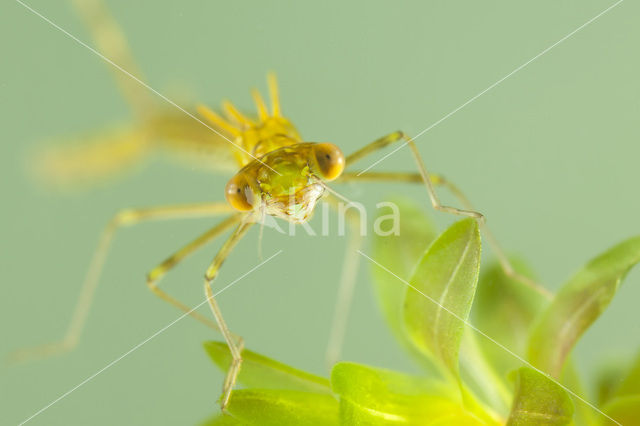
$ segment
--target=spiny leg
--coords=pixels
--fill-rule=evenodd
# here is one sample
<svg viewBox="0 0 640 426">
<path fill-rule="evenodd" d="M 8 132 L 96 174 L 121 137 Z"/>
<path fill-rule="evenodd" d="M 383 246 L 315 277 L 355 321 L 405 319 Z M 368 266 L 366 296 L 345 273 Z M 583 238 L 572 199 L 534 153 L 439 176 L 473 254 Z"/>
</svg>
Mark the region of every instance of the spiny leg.
<svg viewBox="0 0 640 426">
<path fill-rule="evenodd" d="M 479 212 L 472 210 L 464 210 L 449 206 L 441 205 L 423 161 L 412 139 L 400 131 L 396 131 L 369 144 L 352 154 L 346 157 L 346 167 L 350 166 L 354 163 L 362 158 L 391 144 L 404 140 L 409 146 L 416 162 L 423 181 L 427 189 L 433 208 L 437 210 L 453 214 L 471 217 L 474 218 L 480 222 L 484 222 L 484 216 Z"/>
<path fill-rule="evenodd" d="M 419 173 L 411 172 L 369 172 L 371 171 L 363 172 L 352 171 L 354 172 L 343 172 L 341 176 L 335 182 L 343 183 L 356 181 L 363 182 L 388 182 L 423 183 L 422 177 Z M 430 177 L 434 185 L 438 185 L 437 177 L 431 172 Z"/>
<path fill-rule="evenodd" d="M 496 256 L 505 274 L 510 277 L 530 287 L 545 297 L 549 299 L 553 296 L 548 290 L 530 278 L 516 272 L 508 258 L 488 227 L 485 222 L 482 214 L 474 210 L 472 204 L 460 189 L 451 182 L 439 175 L 428 173 L 413 141 L 402 132 L 398 131 L 377 140 L 367 145 L 346 158 L 347 167 L 366 156 L 393 143 L 405 140 L 410 147 L 418 165 L 420 173 L 386 172 L 344 172 L 339 181 L 345 182 L 358 180 L 363 181 L 393 181 L 417 183 L 425 183 L 433 206 L 437 210 L 460 215 L 470 216 L 477 220 Z M 466 210 L 441 205 L 432 185 L 441 185 L 445 187 L 459 200 Z"/>
<path fill-rule="evenodd" d="M 132 78 L 115 67 L 119 67 L 140 79 L 144 79 L 134 59 L 122 30 L 101 0 L 73 0 L 72 4 L 87 27 L 94 41 L 95 51 L 117 66 L 108 67 L 125 101 L 134 113 L 136 119 L 134 123 L 76 137 L 62 143 L 44 147 L 35 151 L 29 165 L 33 173 L 48 186 L 73 187 L 83 187 L 130 169 L 147 157 L 153 147 L 153 136 L 146 125 L 150 118 L 158 114 L 158 105 L 147 91 Z"/>
<path fill-rule="evenodd" d="M 361 219 L 359 215 L 351 210 L 341 210 L 339 201 L 335 197 L 330 195 L 325 201 L 340 213 L 345 213 L 347 219 L 350 227 L 350 235 L 346 245 L 345 254 L 333 319 L 328 342 L 325 358 L 326 364 L 329 369 L 337 362 L 340 356 L 345 337 L 349 314 L 355 288 L 360 257 L 357 252 L 362 248 L 363 235 L 361 235 Z"/>
<path fill-rule="evenodd" d="M 41 358 L 70 351 L 76 346 L 85 323 L 99 280 L 100 275 L 113 237 L 117 229 L 122 226 L 131 225 L 145 221 L 191 217 L 206 217 L 230 212 L 231 208 L 228 203 L 195 204 L 133 209 L 124 209 L 116 214 L 104 229 L 86 275 L 71 321 L 64 338 L 60 341 L 35 347 L 16 351 L 9 358 L 14 361 L 22 361 Z"/>
<path fill-rule="evenodd" d="M 212 288 L 212 283 L 216 277 L 221 266 L 232 250 L 249 229 L 254 222 L 250 220 L 245 220 L 238 226 L 234 232 L 224 244 L 216 255 L 205 273 L 205 277 L 204 288 L 206 297 L 219 328 L 227 344 L 232 357 L 232 361 L 224 381 L 221 403 L 221 409 L 224 411 L 228 403 L 240 369 L 242 361 L 241 353 L 243 349 L 243 340 L 234 335 L 230 332 L 215 298 Z"/>
<path fill-rule="evenodd" d="M 158 286 L 158 282 L 174 267 L 188 256 L 196 251 L 217 237 L 232 226 L 241 220 L 241 216 L 236 214 L 229 217 L 187 244 L 166 259 L 153 269 L 150 272 L 147 276 L 147 284 L 150 290 L 157 296 L 213 329 L 219 331 L 218 326 L 209 319 L 201 315 L 183 303 L 161 290 Z"/>
<path fill-rule="evenodd" d="M 549 300 L 553 297 L 552 293 L 534 280 L 515 271 L 512 265 L 501 246 L 485 222 L 480 222 L 479 225 L 498 259 L 504 274 L 530 287 Z M 431 174 L 432 181 L 447 188 L 461 203 L 466 209 L 473 209 L 472 204 L 460 189 L 450 181 L 439 175 Z"/>
</svg>

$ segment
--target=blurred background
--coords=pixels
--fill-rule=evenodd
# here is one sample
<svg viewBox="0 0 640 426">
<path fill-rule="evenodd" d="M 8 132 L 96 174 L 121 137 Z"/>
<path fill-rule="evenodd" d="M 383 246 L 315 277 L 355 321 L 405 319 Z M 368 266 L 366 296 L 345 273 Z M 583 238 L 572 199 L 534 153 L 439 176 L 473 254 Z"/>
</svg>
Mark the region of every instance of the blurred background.
<svg viewBox="0 0 640 426">
<path fill-rule="evenodd" d="M 265 75 L 271 69 L 279 75 L 283 112 L 294 121 L 307 141 L 332 141 L 348 152 L 398 128 L 415 135 L 612 5 L 614 1 L 594 0 L 541 1 L 317 2 L 113 1 L 106 2 L 125 32 L 149 85 L 188 108 L 197 100 L 215 107 L 225 97 L 244 110 L 252 110 L 249 88 L 265 89 Z M 626 0 L 417 139 L 427 166 L 458 184 L 483 214 L 504 248 L 527 259 L 547 288 L 555 289 L 595 254 L 639 232 L 640 62 L 638 55 L 640 5 Z M 49 140 L 107 127 L 131 119 L 105 62 L 16 2 L 3 2 L 1 16 L 0 114 L 2 118 L 0 240 L 0 320 L 2 356 L 13 349 L 59 339 L 66 330 L 86 269 L 102 228 L 118 208 L 220 200 L 228 176 L 214 175 L 163 160 L 151 161 L 122 179 L 84 191 L 52 192 L 28 175 L 29 155 Z M 0 370 L 0 423 L 16 425 L 178 317 L 180 312 L 150 294 L 143 281 L 146 273 L 169 254 L 213 224 L 210 218 L 143 224 L 118 233 L 81 341 L 72 354 Z M 325 374 L 324 355 L 344 251 L 344 237 L 282 236 L 266 229 L 263 245 L 265 257 L 283 249 L 283 253 L 223 293 L 218 301 L 232 330 L 245 337 L 248 348 L 314 373 Z M 223 376 L 203 353 L 202 341 L 221 338 L 195 321 L 185 318 L 32 420 L 29 424 L 194 424 L 215 413 Z M 631 357 L 640 347 L 639 323 L 640 271 L 632 271 L 606 313 L 583 337 L 574 352 L 580 371 L 588 375 L 606 363 Z M 370 283 L 370 264 L 362 264 L 342 358 L 403 371 L 418 371 L 393 340 L 378 311 Z M 183 263 L 162 282 L 164 288 L 193 306 L 203 301 L 202 275 L 220 243 L 215 243 Z M 339 187 L 348 198 L 364 202 L 373 216 L 376 203 L 398 193 L 417 200 L 443 228 L 456 218 L 431 212 L 423 187 L 363 184 Z M 72 34 L 93 45 L 88 32 L 67 1 L 30 0 L 28 4 Z M 220 289 L 260 262 L 255 228 L 227 261 L 216 284 Z M 376 170 L 414 170 L 414 162 L 406 148 L 376 166 Z M 486 245 L 484 261 L 494 256 Z M 385 153 L 362 162 L 365 167 Z"/>
</svg>

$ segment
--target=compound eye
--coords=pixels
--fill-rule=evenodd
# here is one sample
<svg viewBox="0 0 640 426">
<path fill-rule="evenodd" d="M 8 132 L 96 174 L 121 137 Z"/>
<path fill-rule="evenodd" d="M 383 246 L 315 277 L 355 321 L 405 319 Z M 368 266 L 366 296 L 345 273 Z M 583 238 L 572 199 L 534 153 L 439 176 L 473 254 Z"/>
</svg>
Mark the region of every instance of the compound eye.
<svg viewBox="0 0 640 426">
<path fill-rule="evenodd" d="M 319 172 L 324 179 L 330 181 L 335 179 L 340 176 L 345 166 L 345 159 L 341 150 L 336 145 L 329 143 L 320 143 L 315 145 L 313 149 Z"/>
<path fill-rule="evenodd" d="M 252 200 L 253 202 L 253 194 L 249 185 L 244 177 L 240 175 L 236 175 L 227 183 L 225 191 L 225 196 L 230 205 L 235 209 L 239 211 L 249 211 L 253 209 Z"/>
</svg>

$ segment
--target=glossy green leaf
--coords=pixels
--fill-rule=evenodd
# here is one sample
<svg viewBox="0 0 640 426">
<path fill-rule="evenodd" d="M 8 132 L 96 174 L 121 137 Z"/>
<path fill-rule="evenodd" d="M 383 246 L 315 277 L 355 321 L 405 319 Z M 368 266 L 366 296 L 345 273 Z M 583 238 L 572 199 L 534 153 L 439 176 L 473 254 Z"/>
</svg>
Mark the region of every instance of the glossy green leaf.
<svg viewBox="0 0 640 426">
<path fill-rule="evenodd" d="M 614 247 L 591 261 L 568 282 L 562 287 L 533 330 L 530 338 L 528 352 L 530 361 L 539 368 L 555 377 L 559 377 L 566 358 L 581 335 L 599 316 L 607 307 L 615 294 L 621 281 L 626 274 L 640 259 L 640 237 L 634 237 Z"/>
<path fill-rule="evenodd" d="M 393 200 L 399 209 L 399 235 L 382 235 L 378 233 L 374 236 L 372 251 L 374 259 L 378 259 L 388 269 L 403 279 L 408 280 L 416 265 L 436 235 L 434 228 L 422 209 L 418 208 L 413 202 L 401 200 Z M 374 264 L 372 271 L 375 292 L 381 310 L 387 322 L 396 336 L 403 344 L 407 343 L 404 332 L 402 310 L 407 287 L 395 277 Z M 379 209 L 377 220 L 392 213 L 387 209 Z"/>
<path fill-rule="evenodd" d="M 327 379 L 296 369 L 246 349 L 242 352 L 243 358 L 242 368 L 238 377 L 238 381 L 248 387 L 257 388 L 294 390 L 323 393 L 330 393 L 330 385 Z M 204 346 L 208 354 L 223 372 L 227 371 L 231 361 L 231 355 L 225 342 L 205 342 Z"/>
<path fill-rule="evenodd" d="M 448 383 L 414 377 L 386 370 L 374 368 L 352 363 L 343 362 L 335 365 L 332 371 L 331 380 L 333 391 L 340 396 L 340 417 L 343 425 L 388 425 L 392 424 L 415 425 L 475 425 L 486 424 L 470 413 L 466 411 L 462 404 L 458 388 Z"/>
<path fill-rule="evenodd" d="M 476 395 L 487 404 L 500 413 L 507 414 L 512 398 L 511 390 L 508 388 L 503 376 L 498 374 L 495 369 L 490 363 L 478 342 L 478 336 L 476 332 L 470 329 L 466 329 L 463 335 L 461 344 L 460 357 L 461 375 L 463 383 Z"/>
<path fill-rule="evenodd" d="M 458 353 L 463 330 L 473 301 L 478 277 L 481 247 L 480 236 L 476 221 L 472 219 L 465 219 L 454 224 L 438 237 L 429 248 L 417 266 L 410 280 L 411 287 L 407 291 L 404 308 L 405 327 L 412 342 L 418 349 L 442 363 L 454 376 L 458 378 Z"/>
<path fill-rule="evenodd" d="M 549 378 L 533 369 L 523 367 L 515 372 L 515 394 L 510 416 L 507 423 L 508 426 L 537 426 L 541 425 L 558 426 L 570 424 L 572 420 L 574 409 L 573 403 L 566 391 Z"/>
<path fill-rule="evenodd" d="M 229 413 L 237 419 L 250 425 L 269 426 L 339 426 L 339 403 L 332 395 L 299 391 L 266 389 L 244 389 L 233 391 L 228 407 Z"/>
<path fill-rule="evenodd" d="M 525 356 L 527 347 L 527 340 L 534 320 L 547 303 L 544 297 L 530 287 L 507 276 L 497 262 L 493 262 L 482 270 L 479 278 L 477 291 L 471 315 L 476 326 L 490 337 L 518 355 Z M 480 338 L 479 343 L 493 366 L 503 378 L 509 372 L 520 366 L 521 362 L 511 354 L 488 339 Z M 517 272 L 525 276 L 532 277 L 530 270 L 521 260 L 511 259 L 512 264 Z"/>
<path fill-rule="evenodd" d="M 219 414 L 209 419 L 201 424 L 201 426 L 247 426 L 248 424 L 228 415 Z"/>
<path fill-rule="evenodd" d="M 535 317 L 545 305 L 546 301 L 540 294 L 518 281 L 507 276 L 500 265 L 494 261 L 482 269 L 471 314 L 474 325 L 494 340 L 518 355 L 524 356 L 529 330 Z M 505 381 L 507 373 L 520 366 L 521 362 L 508 351 L 486 338 L 472 333 L 466 333 L 462 343 L 460 364 L 466 383 L 487 402 L 501 412 L 507 413 L 512 401 L 512 396 Z M 520 259 L 510 259 L 515 270 L 522 275 L 532 277 L 530 270 Z"/>
<path fill-rule="evenodd" d="M 570 355 L 566 360 L 559 382 L 576 394 L 587 400 L 591 400 L 591 397 L 587 395 L 582 379 L 572 358 Z M 597 425 L 600 419 L 600 414 L 590 406 L 584 403 L 577 403 L 575 407 L 574 416 L 574 423 L 577 425 Z"/>
<path fill-rule="evenodd" d="M 604 413 L 615 420 L 617 424 L 612 420 L 603 417 L 603 424 L 613 426 L 623 425 L 624 426 L 636 426 L 640 425 L 640 394 L 617 397 L 603 407 Z"/>
</svg>

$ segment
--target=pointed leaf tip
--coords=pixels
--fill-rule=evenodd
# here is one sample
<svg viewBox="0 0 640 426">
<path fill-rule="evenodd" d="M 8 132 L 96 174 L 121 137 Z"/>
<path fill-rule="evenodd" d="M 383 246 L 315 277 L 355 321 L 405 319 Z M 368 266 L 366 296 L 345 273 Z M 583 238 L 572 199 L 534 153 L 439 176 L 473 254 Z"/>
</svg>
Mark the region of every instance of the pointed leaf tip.
<svg viewBox="0 0 640 426">
<path fill-rule="evenodd" d="M 629 270 L 640 261 L 640 235 L 615 246 L 591 261 L 561 288 L 549 307 L 542 314 L 529 339 L 528 350 L 529 359 L 535 366 L 555 377 L 559 377 L 567 357 L 580 337 L 603 312 L 608 306 L 615 294 L 621 281 Z"/>
<path fill-rule="evenodd" d="M 406 330 L 413 344 L 425 354 L 434 358 L 444 365 L 454 376 L 458 378 L 458 354 L 464 323 L 468 317 L 475 293 L 479 271 L 481 248 L 480 236 L 477 223 L 472 219 L 466 219 L 455 223 L 439 236 L 429 248 L 416 268 L 410 280 L 411 288 L 407 291 L 404 308 L 404 319 Z"/>
<path fill-rule="evenodd" d="M 399 227 L 397 235 L 392 233 L 387 236 L 377 232 L 373 238 L 372 254 L 374 258 L 379 260 L 388 269 L 403 279 L 408 280 L 416 265 L 436 236 L 434 226 L 425 214 L 423 210 L 408 200 L 399 199 L 393 201 L 399 212 Z M 372 265 L 372 273 L 374 281 L 374 288 L 380 308 L 392 330 L 401 343 L 406 344 L 406 338 L 402 324 L 402 309 L 407 287 L 401 283 L 398 279 L 376 265 Z M 375 221 L 381 220 L 389 212 L 381 209 Z"/>
<path fill-rule="evenodd" d="M 327 394 L 331 392 L 328 379 L 294 368 L 246 349 L 242 351 L 243 363 L 238 377 L 238 381 L 248 387 L 272 389 L 294 390 L 323 393 Z M 231 355 L 225 342 L 204 342 L 205 350 L 222 371 L 226 372 L 231 362 Z"/>
<path fill-rule="evenodd" d="M 569 425 L 572 420 L 574 409 L 573 402 L 565 390 L 546 376 L 529 367 L 522 367 L 514 372 L 516 377 L 515 394 L 510 416 L 507 422 L 507 426 L 535 426 L 539 425 L 556 426 Z"/>
</svg>

